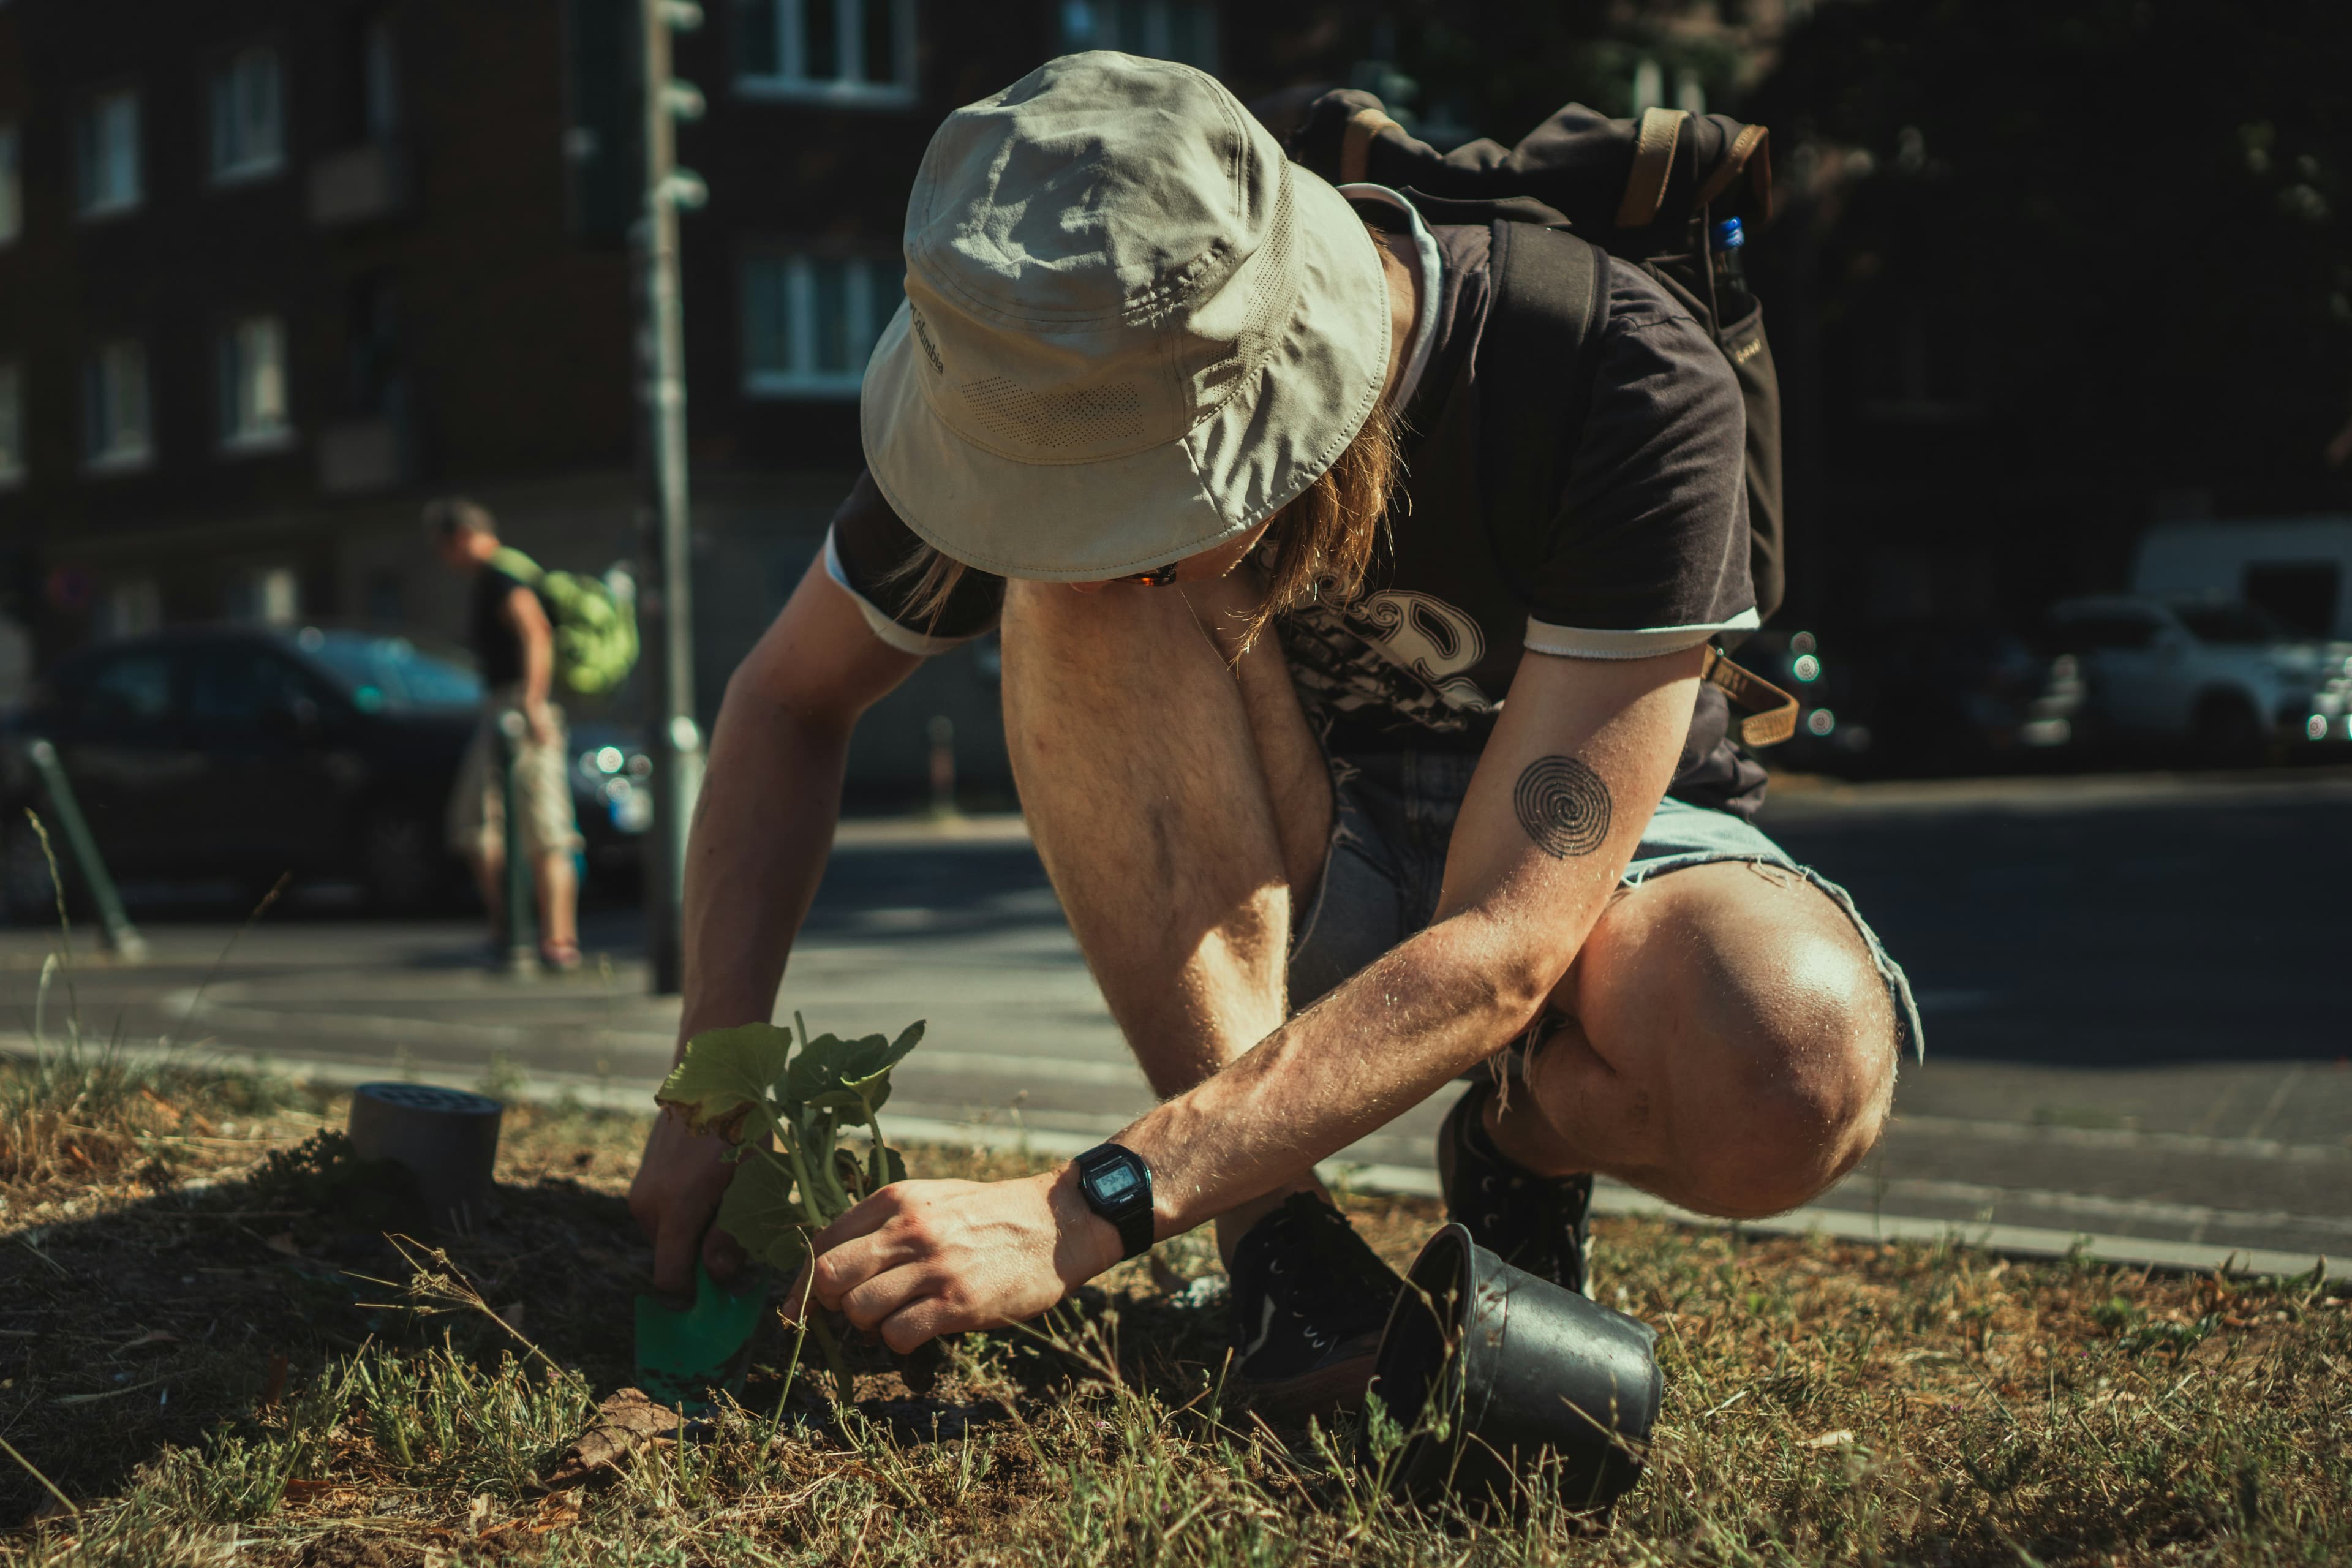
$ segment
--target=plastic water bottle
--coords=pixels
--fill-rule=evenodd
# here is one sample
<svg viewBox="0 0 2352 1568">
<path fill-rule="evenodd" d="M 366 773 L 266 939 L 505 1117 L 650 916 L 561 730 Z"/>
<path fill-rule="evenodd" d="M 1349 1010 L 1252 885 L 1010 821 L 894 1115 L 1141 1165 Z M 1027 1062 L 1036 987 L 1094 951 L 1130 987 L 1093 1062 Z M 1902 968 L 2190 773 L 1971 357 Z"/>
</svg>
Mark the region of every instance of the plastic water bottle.
<svg viewBox="0 0 2352 1568">
<path fill-rule="evenodd" d="M 1729 217 L 1715 224 L 1710 230 L 1710 260 L 1714 274 L 1718 320 L 1725 321 L 1732 321 L 1744 312 L 1748 297 L 1743 265 L 1744 230 L 1740 218 Z"/>
</svg>

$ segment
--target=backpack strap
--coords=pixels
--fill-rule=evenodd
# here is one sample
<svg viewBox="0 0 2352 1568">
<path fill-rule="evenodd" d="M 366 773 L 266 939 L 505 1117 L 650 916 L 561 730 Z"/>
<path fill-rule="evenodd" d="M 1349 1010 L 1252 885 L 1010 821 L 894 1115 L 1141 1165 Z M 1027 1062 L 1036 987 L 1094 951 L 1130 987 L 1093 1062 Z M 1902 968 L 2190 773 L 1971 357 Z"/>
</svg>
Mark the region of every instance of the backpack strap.
<svg viewBox="0 0 2352 1568">
<path fill-rule="evenodd" d="M 1398 123 L 1378 109 L 1366 108 L 1359 110 L 1349 117 L 1343 128 L 1339 164 L 1339 184 L 1361 183 L 1367 179 L 1370 144 L 1380 133 Z"/>
<path fill-rule="evenodd" d="M 512 546 L 501 545 L 489 559 L 489 563 L 525 583 L 537 586 L 546 575 L 542 568 L 530 557 Z"/>
<path fill-rule="evenodd" d="M 1797 698 L 1730 660 L 1717 646 L 1708 646 L 1700 679 L 1722 689 L 1732 706 L 1743 713 L 1737 726 L 1741 742 L 1753 750 L 1786 742 L 1794 735 L 1801 708 Z"/>
<path fill-rule="evenodd" d="M 1581 425 L 1598 368 L 1597 344 L 1606 313 L 1608 258 L 1602 249 L 1566 231 L 1509 221 L 1491 224 L 1490 271 L 1496 292 L 1480 346 L 1480 489 L 1491 531 L 1496 519 L 1532 516 L 1549 521 L 1557 509 L 1563 478 L 1559 468 L 1573 432 Z"/>
<path fill-rule="evenodd" d="M 1743 172 L 1748 172 L 1750 162 L 1766 146 L 1769 137 L 1766 126 L 1749 124 L 1738 132 L 1715 170 L 1700 186 L 1692 198 L 1692 205 L 1704 210 L 1720 196 Z M 1769 154 L 1754 165 L 1752 183 L 1760 214 L 1767 218 L 1770 216 L 1770 167 Z"/>
<path fill-rule="evenodd" d="M 1618 229 L 1642 229 L 1654 220 L 1660 209 L 1673 172 L 1674 159 L 1686 111 L 1654 107 L 1644 110 L 1637 132 L 1633 155 L 1615 222 Z"/>
</svg>

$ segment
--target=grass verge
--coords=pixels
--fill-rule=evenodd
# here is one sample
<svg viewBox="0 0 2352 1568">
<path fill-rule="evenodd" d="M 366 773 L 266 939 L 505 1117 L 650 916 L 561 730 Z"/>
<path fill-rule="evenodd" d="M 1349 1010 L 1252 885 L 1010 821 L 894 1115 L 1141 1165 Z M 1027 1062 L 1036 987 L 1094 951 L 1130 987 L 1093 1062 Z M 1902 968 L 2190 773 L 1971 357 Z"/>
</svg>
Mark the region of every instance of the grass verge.
<svg viewBox="0 0 2352 1568">
<path fill-rule="evenodd" d="M 0 1459 L 0 1563 L 274 1563 L 373 1568 L 459 1562 L 818 1563 L 2318 1563 L 2352 1559 L 2352 1308 L 2312 1281 L 2169 1278 L 2086 1264 L 2013 1265 L 1965 1249 L 1754 1238 L 1626 1219 L 1601 1226 L 1600 1296 L 1658 1326 L 1668 1399 L 1648 1478 L 1603 1521 L 1537 1500 L 1522 1519 L 1492 1523 L 1405 1511 L 1367 1494 L 1344 1461 L 1349 1434 L 1271 1428 L 1219 1385 L 1224 1327 L 1206 1239 L 1187 1237 L 1109 1276 L 1057 1316 L 1053 1333 L 972 1336 L 929 1397 L 916 1398 L 882 1357 L 863 1363 L 857 1405 L 825 1426 L 772 1419 L 789 1338 L 763 1337 L 743 1405 L 599 1486 L 549 1493 L 539 1479 L 629 1371 L 630 1300 L 650 1261 L 622 1202 L 643 1120 L 530 1106 L 509 1112 L 497 1215 L 446 1247 L 450 1266 L 543 1360 L 488 1317 L 414 1289 L 374 1212 L 309 1138 L 342 1121 L 337 1098 L 234 1076 L 125 1074 L 88 1081 L 0 1064 L 0 1110 L 16 1155 L 0 1182 L 0 1435 L 27 1463 Z M 1438 1219 L 1426 1202 L 1351 1197 L 1356 1222 L 1391 1261 L 1407 1260 Z M 1008 1155 L 910 1149 L 919 1173 L 986 1176 L 1022 1168 Z"/>
</svg>

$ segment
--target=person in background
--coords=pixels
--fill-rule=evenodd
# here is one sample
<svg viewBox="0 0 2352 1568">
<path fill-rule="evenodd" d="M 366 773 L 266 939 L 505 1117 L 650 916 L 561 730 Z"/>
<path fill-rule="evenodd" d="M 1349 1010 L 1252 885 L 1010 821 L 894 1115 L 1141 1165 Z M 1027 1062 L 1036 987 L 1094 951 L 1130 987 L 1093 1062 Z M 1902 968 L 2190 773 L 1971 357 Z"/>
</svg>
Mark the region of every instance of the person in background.
<svg viewBox="0 0 2352 1568">
<path fill-rule="evenodd" d="M 535 589 L 493 563 L 500 544 L 491 513 L 468 499 L 451 497 L 430 501 L 423 512 L 425 532 L 445 563 L 472 579 L 467 634 L 484 680 L 484 710 L 458 772 L 447 815 L 448 842 L 471 866 L 491 920 L 494 957 L 506 950 L 505 796 L 499 769 L 505 742 L 500 727 L 507 713 L 520 713 L 525 727 L 514 767 L 515 797 L 520 810 L 520 842 L 531 861 L 539 913 L 541 960 L 551 970 L 578 968 L 574 855 L 581 847 L 566 773 L 568 747 L 562 710 L 549 700 L 554 662 L 552 625 Z"/>
</svg>

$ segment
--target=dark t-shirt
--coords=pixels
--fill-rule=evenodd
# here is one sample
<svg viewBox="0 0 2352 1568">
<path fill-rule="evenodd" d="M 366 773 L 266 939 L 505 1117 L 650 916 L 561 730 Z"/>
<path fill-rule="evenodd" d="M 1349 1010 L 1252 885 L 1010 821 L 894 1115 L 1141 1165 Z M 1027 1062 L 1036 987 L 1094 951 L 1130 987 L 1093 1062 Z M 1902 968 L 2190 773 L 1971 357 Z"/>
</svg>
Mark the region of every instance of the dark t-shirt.
<svg viewBox="0 0 2352 1568">
<path fill-rule="evenodd" d="M 1486 520 L 1478 497 L 1479 356 L 1492 298 L 1486 227 L 1428 228 L 1439 262 L 1432 342 L 1416 385 L 1404 393 L 1405 491 L 1360 597 L 1344 607 L 1317 605 L 1280 618 L 1278 632 L 1302 701 L 1334 752 L 1482 749 L 1525 649 L 1572 658 L 1633 658 L 1676 651 L 1757 624 L 1748 567 L 1743 404 L 1728 363 L 1703 330 L 1655 281 L 1632 266 L 1612 266 L 1593 396 L 1566 464 L 1562 504 L 1554 516 Z M 920 544 L 863 475 L 836 516 L 826 545 L 828 571 L 856 597 L 878 636 L 907 650 L 930 653 L 988 630 L 1002 601 L 1002 580 L 971 571 L 935 621 L 908 611 L 908 584 L 887 578 Z M 1749 812 L 1760 801 L 1762 772 L 1729 742 L 1721 695 L 1706 687 L 1672 793 L 1698 803 Z M 1367 220 L 1402 230 L 1410 220 L 1382 204 L 1359 201 Z"/>
<path fill-rule="evenodd" d="M 493 565 L 483 564 L 476 574 L 469 614 L 469 644 L 476 656 L 485 685 L 491 690 L 520 681 L 525 675 L 525 653 L 522 640 L 504 613 L 509 598 L 515 589 L 530 587 L 519 578 Z"/>
</svg>

